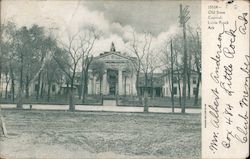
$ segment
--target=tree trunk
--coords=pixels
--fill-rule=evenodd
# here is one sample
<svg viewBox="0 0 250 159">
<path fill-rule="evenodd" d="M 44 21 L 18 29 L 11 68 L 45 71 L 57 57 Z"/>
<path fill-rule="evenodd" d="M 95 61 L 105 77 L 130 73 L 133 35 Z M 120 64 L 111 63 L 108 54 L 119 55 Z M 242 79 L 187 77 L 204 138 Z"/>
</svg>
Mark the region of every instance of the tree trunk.
<svg viewBox="0 0 250 159">
<path fill-rule="evenodd" d="M 50 96 L 51 86 L 51 82 L 49 82 L 48 85 L 47 100 L 49 103 L 50 100 Z"/>
<path fill-rule="evenodd" d="M 191 89 L 190 87 L 191 87 L 190 81 L 191 83 L 191 78 L 190 80 L 191 76 L 191 55 L 189 55 L 189 61 L 187 75 L 188 89 L 188 98 L 190 101 L 190 95 L 191 91 L 190 93 Z"/>
<path fill-rule="evenodd" d="M 69 83 L 67 81 L 66 86 L 66 95 L 69 95 Z"/>
<path fill-rule="evenodd" d="M 8 97 L 8 91 L 9 81 L 11 80 L 7 79 L 7 75 L 6 77 L 6 81 L 5 94 L 5 99 L 9 98 Z"/>
<path fill-rule="evenodd" d="M 12 89 L 11 87 L 12 91 L 12 102 L 16 101 L 15 100 L 15 85 L 13 77 L 11 80 L 11 85 Z"/>
<path fill-rule="evenodd" d="M 18 89 L 17 102 L 17 109 L 22 109 L 23 107 L 22 108 L 23 103 L 22 98 L 22 89 L 20 85 Z"/>
<path fill-rule="evenodd" d="M 74 103 L 73 100 L 73 91 L 74 90 L 70 89 L 69 94 L 69 109 L 70 111 L 74 111 L 75 109 Z"/>
<path fill-rule="evenodd" d="M 38 100 L 39 96 L 40 88 L 40 84 L 41 80 L 40 82 L 41 78 L 41 73 L 39 73 L 38 77 L 38 81 L 36 93 L 36 100 Z"/>
<path fill-rule="evenodd" d="M 136 76 L 136 88 L 137 94 L 139 98 L 140 103 L 142 103 L 142 96 L 141 91 L 139 85 L 139 73 L 141 72 L 137 71 Z"/>
<path fill-rule="evenodd" d="M 44 82 L 42 81 L 41 89 L 40 92 L 41 90 L 40 94 L 40 98 L 43 98 L 44 86 Z"/>
<path fill-rule="evenodd" d="M 198 75 L 198 79 L 196 87 L 197 91 L 196 89 L 195 96 L 194 105 L 197 106 L 198 104 L 198 102 L 199 90 L 201 78 L 201 74 L 199 71 Z"/>
<path fill-rule="evenodd" d="M 144 90 L 144 112 L 148 112 L 148 95 L 147 91 Z"/>
<path fill-rule="evenodd" d="M 78 94 L 79 96 L 79 98 L 80 100 L 84 91 L 84 69 L 82 68 L 80 82 L 80 86 Z"/>
<path fill-rule="evenodd" d="M 148 80 L 148 76 L 146 72 L 145 75 L 145 85 L 143 95 L 144 93 L 144 112 L 148 112 L 148 95 L 147 90 Z"/>
<path fill-rule="evenodd" d="M 154 97 L 154 91 L 153 78 L 153 72 L 151 75 L 151 99 L 155 98 Z"/>
<path fill-rule="evenodd" d="M 19 86 L 18 90 L 17 101 L 17 109 L 22 109 L 23 107 L 22 108 L 23 103 L 22 99 L 23 87 L 23 63 L 22 52 L 21 55 L 21 60 L 20 75 Z"/>
<path fill-rule="evenodd" d="M 28 76 L 26 76 L 26 82 L 25 89 L 26 93 L 25 97 L 28 98 L 29 98 L 29 87 Z"/>
<path fill-rule="evenodd" d="M 71 81 L 71 87 L 69 93 L 69 109 L 70 111 L 74 111 L 75 109 L 75 107 L 73 97 L 74 97 L 73 92 L 74 78 L 72 78 Z"/>
<path fill-rule="evenodd" d="M 179 96 L 179 104 L 181 108 L 182 106 L 182 96 L 180 82 L 180 77 L 179 73 L 180 75 L 179 70 L 177 67 L 177 76 L 178 80 L 177 78 L 178 82 L 178 86 Z"/>
<path fill-rule="evenodd" d="M 8 135 L 5 124 L 4 119 L 2 115 L 1 108 L 0 109 L 0 124 L 1 132 L 4 137 L 8 137 Z M 1 135 L 0 134 L 0 136 L 1 136 Z"/>
<path fill-rule="evenodd" d="M 169 84 L 169 86 L 171 95 L 171 99 L 172 113 L 174 113 L 175 106 L 174 103 L 174 91 L 173 93 L 174 87 L 173 78 L 172 71 L 169 72 L 171 72 L 169 76 L 168 74 L 169 78 L 168 76 Z"/>
<path fill-rule="evenodd" d="M 86 96 L 88 93 L 88 70 L 85 70 L 84 77 L 83 89 L 82 94 L 82 102 L 85 103 L 86 102 L 85 99 L 86 101 Z"/>
<path fill-rule="evenodd" d="M 195 99 L 194 104 L 195 106 L 198 105 L 198 100 L 199 92 L 201 77 L 200 66 L 200 62 L 199 62 L 200 60 L 198 54 L 197 56 L 197 52 L 196 51 L 195 55 L 194 59 L 195 58 L 196 67 L 198 74 L 198 79 L 196 88 L 197 90 L 195 93 Z M 200 46 L 199 34 L 197 30 L 197 46 Z M 199 51 L 198 50 L 199 55 L 201 52 L 200 47 L 198 47 Z"/>
<path fill-rule="evenodd" d="M 174 107 L 175 109 L 174 102 L 174 91 L 173 93 L 174 88 L 174 84 L 173 79 L 174 81 L 174 77 L 173 74 L 174 76 L 174 71 L 173 67 L 174 63 L 173 54 L 173 49 L 172 38 L 171 40 L 171 49 L 170 47 L 171 51 L 170 49 L 171 53 L 171 99 L 172 109 L 172 113 L 174 113 Z"/>
</svg>

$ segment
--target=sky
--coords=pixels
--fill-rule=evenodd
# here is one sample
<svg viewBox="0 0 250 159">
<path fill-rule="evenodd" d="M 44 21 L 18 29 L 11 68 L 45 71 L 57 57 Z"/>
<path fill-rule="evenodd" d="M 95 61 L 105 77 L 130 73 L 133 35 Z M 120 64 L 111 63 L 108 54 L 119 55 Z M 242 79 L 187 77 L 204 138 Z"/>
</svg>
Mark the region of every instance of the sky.
<svg viewBox="0 0 250 159">
<path fill-rule="evenodd" d="M 30 26 L 33 24 L 37 24 L 49 28 L 55 32 L 57 37 L 63 39 L 69 34 L 73 34 L 85 26 L 91 25 L 95 26 L 105 34 L 96 42 L 92 53 L 95 55 L 105 51 L 109 51 L 112 40 L 115 44 L 117 51 L 126 52 L 128 51 L 127 47 L 127 43 L 133 31 L 140 36 L 144 31 L 151 32 L 153 36 L 152 46 L 157 48 L 174 34 L 180 31 L 180 27 L 178 22 L 179 10 L 179 5 L 181 4 L 189 6 L 190 14 L 191 17 L 188 23 L 192 26 L 200 26 L 201 16 L 201 10 L 200 1 L 196 0 L 189 1 L 185 0 L 184 1 L 164 0 L 133 0 L 95 0 L 89 1 L 69 0 L 42 0 L 38 1 L 32 0 L 3 0 L 1 8 L 1 22 L 3 23 L 10 20 L 15 22 L 19 27 L 24 26 Z"/>
</svg>

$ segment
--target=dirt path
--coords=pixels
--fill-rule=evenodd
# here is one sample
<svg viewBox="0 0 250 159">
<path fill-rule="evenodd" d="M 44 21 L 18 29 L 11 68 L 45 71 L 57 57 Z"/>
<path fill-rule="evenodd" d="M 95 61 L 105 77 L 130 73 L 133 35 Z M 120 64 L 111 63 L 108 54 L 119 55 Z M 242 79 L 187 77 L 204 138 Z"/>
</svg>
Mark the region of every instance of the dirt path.
<svg viewBox="0 0 250 159">
<path fill-rule="evenodd" d="M 90 158 L 115 159 L 144 158 L 148 159 L 159 158 L 200 158 L 201 146 L 201 137 L 200 114 L 194 114 L 185 115 L 177 114 L 160 114 L 150 113 L 146 114 L 142 113 L 123 113 L 101 112 L 75 112 L 53 111 L 47 111 L 7 110 L 3 110 L 3 114 L 6 122 L 6 126 L 11 138 L 1 138 L 0 153 L 2 157 L 11 158 L 83 158 Z"/>
</svg>

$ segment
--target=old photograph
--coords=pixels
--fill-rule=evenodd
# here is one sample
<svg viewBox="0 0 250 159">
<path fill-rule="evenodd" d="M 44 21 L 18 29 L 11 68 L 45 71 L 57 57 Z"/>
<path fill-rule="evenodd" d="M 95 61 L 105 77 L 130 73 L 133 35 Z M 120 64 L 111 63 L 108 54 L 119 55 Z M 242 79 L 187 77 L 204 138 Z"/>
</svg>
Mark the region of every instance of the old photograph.
<svg viewBox="0 0 250 159">
<path fill-rule="evenodd" d="M 59 159 L 64 158 L 89 159 L 154 159 L 201 158 L 201 71 L 201 0 L 180 1 L 164 0 L 123 0 L 40 0 L 36 1 L 24 0 L 1 0 L 0 54 L 0 158 L 38 158 Z"/>
</svg>

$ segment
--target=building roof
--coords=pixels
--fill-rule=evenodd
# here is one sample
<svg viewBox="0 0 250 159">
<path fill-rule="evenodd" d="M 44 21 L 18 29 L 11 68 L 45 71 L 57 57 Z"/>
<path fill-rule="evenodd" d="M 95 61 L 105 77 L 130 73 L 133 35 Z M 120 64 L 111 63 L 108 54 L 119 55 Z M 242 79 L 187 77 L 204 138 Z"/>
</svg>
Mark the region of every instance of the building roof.
<svg viewBox="0 0 250 159">
<path fill-rule="evenodd" d="M 107 56 L 112 55 L 112 54 L 129 60 L 134 60 L 135 62 L 136 58 L 134 57 L 126 55 L 128 54 L 123 53 L 123 55 L 121 52 L 115 51 L 117 52 L 104 52 L 99 54 L 99 56 L 94 57 L 94 60 L 97 60 Z"/>
<path fill-rule="evenodd" d="M 171 73 L 169 72 L 171 71 L 169 71 L 165 69 L 165 71 L 164 69 L 162 74 L 164 74 L 161 76 L 166 76 Z M 196 75 L 197 73 L 197 71 L 195 70 L 191 70 L 191 75 Z M 182 68 L 180 69 L 179 70 L 180 74 L 182 74 L 183 70 Z M 174 72 L 175 76 L 177 74 L 177 70 L 175 68 Z"/>
</svg>

